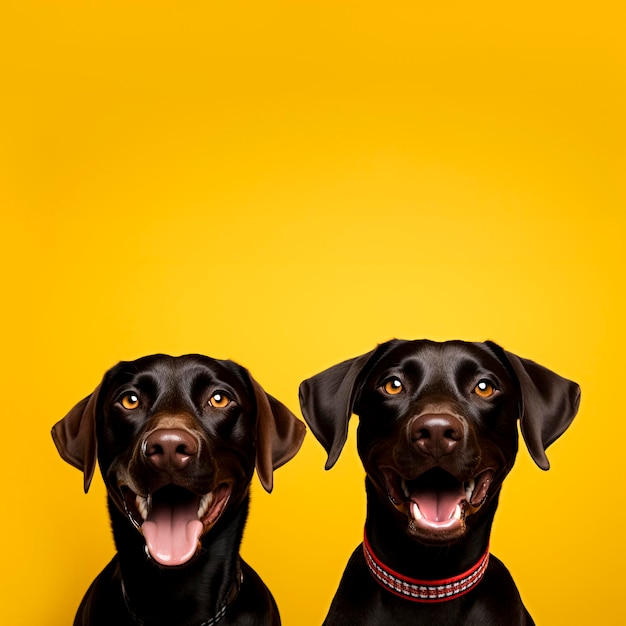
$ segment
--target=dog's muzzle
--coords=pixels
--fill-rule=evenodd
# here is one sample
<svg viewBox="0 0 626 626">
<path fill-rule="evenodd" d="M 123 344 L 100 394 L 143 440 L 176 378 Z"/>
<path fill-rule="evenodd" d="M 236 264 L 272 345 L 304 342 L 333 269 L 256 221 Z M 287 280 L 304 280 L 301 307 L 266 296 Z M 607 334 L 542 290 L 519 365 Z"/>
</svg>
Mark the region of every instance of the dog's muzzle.
<svg viewBox="0 0 626 626">
<path fill-rule="evenodd" d="M 214 525 L 225 509 L 233 489 L 232 481 L 224 481 L 210 488 L 200 460 L 201 440 L 186 428 L 157 428 L 146 435 L 138 449 L 130 468 L 119 476 L 117 482 L 123 510 L 135 527 L 143 534 L 148 555 L 162 566 L 180 566 L 188 562 L 198 551 L 201 537 Z"/>
</svg>

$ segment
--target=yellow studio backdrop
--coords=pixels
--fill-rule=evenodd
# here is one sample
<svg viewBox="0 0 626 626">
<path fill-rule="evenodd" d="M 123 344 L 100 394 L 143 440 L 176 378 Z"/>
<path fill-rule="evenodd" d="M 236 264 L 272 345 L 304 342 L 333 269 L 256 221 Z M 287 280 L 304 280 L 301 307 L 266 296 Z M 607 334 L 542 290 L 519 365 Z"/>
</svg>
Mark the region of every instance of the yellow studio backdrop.
<svg viewBox="0 0 626 626">
<path fill-rule="evenodd" d="M 70 624 L 81 596 L 113 554 L 101 477 L 85 497 L 80 474 L 56 455 L 49 428 L 97 385 L 104 371 L 118 361 L 156 352 L 198 352 L 238 361 L 300 416 L 296 391 L 302 379 L 391 338 L 491 340 L 581 383 L 582 409 L 568 432 L 548 452 L 553 468 L 546 474 L 533 465 L 524 447 L 504 488 L 492 538 L 492 551 L 507 564 L 537 624 L 623 624 L 625 480 L 624 359 L 625 109 L 624 5 L 621 1 L 573 2 L 373 2 L 51 1 L 5 0 L 0 6 L 0 181 L 2 280 L 2 398 L 0 624 L 59 626 Z M 299 456 L 276 472 L 274 493 L 265 495 L 256 477 L 242 554 L 270 585 L 287 626 L 320 625 L 350 553 L 361 539 L 365 508 L 363 471 L 355 451 L 354 420 L 344 453 L 334 469 L 324 472 L 325 453 L 309 432 Z"/>
</svg>

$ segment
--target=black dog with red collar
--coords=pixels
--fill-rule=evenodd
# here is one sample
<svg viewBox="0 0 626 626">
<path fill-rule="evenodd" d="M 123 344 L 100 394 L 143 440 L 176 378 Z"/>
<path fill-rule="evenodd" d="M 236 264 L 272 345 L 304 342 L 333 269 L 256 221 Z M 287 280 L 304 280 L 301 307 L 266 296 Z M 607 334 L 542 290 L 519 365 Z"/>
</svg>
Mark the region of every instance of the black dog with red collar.
<svg viewBox="0 0 626 626">
<path fill-rule="evenodd" d="M 345 443 L 351 414 L 359 415 L 358 450 L 366 472 L 367 512 L 364 542 L 352 554 L 324 624 L 331 626 L 425 624 L 448 626 L 456 624 L 529 625 L 533 622 L 506 567 L 489 552 L 489 537 L 502 483 L 513 466 L 518 447 L 517 420 L 530 455 L 541 469 L 550 468 L 544 451 L 570 426 L 579 406 L 580 390 L 576 384 L 535 363 L 505 351 L 493 343 L 410 341 L 393 340 L 362 356 L 341 363 L 301 383 L 300 396 L 304 418 L 328 453 L 327 470 L 334 465 Z"/>
</svg>

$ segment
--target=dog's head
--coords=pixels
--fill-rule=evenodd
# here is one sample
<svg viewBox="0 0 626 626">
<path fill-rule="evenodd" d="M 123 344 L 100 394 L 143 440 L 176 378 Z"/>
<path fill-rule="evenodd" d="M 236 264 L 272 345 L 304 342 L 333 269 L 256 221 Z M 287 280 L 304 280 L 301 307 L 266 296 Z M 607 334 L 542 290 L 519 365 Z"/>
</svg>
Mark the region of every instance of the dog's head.
<svg viewBox="0 0 626 626">
<path fill-rule="evenodd" d="M 480 515 L 486 502 L 496 497 L 504 478 L 512 467 L 517 450 L 517 420 L 531 456 L 543 470 L 550 467 L 544 450 L 567 429 L 577 411 L 581 392 L 578 386 L 543 367 L 505 351 L 493 343 L 443 342 L 393 340 L 364 355 L 341 363 L 303 382 L 300 388 L 300 402 L 305 420 L 328 454 L 327 470 L 334 465 L 346 441 L 351 413 L 359 415 L 358 450 L 368 477 L 382 501 L 415 539 L 428 543 L 448 542 L 460 538 Z"/>
<path fill-rule="evenodd" d="M 231 361 L 217 360 L 201 355 L 172 356 L 154 355 L 117 365 L 108 371 L 94 392 L 75 406 L 52 430 L 53 439 L 62 458 L 84 472 L 84 490 L 88 490 L 98 461 L 111 500 L 133 525 L 143 533 L 149 553 L 160 565 L 175 566 L 184 564 L 195 555 L 200 541 L 229 507 L 236 507 L 246 496 L 255 466 L 263 487 L 269 492 L 273 486 L 273 471 L 293 457 L 300 448 L 306 428 L 286 407 L 264 391 L 245 369 Z"/>
</svg>

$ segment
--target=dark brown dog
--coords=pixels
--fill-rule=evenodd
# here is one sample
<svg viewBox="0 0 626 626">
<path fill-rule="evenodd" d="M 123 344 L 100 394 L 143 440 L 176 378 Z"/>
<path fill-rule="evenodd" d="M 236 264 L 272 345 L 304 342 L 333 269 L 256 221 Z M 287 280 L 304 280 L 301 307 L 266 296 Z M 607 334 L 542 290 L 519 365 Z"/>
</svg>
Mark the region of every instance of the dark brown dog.
<svg viewBox="0 0 626 626">
<path fill-rule="evenodd" d="M 362 356 L 337 365 L 303 382 L 299 391 L 304 418 L 328 453 L 327 470 L 334 465 L 346 440 L 351 413 L 359 415 L 358 450 L 366 472 L 367 512 L 364 541 L 351 556 L 325 622 L 332 626 L 420 624 L 442 625 L 469 624 L 514 626 L 533 623 L 505 566 L 489 552 L 489 536 L 503 480 L 513 466 L 518 446 L 517 419 L 532 459 L 543 469 L 550 467 L 544 450 L 566 430 L 577 412 L 580 394 L 579 386 L 536 364 L 505 351 L 493 343 L 410 341 L 393 340 Z"/>
<path fill-rule="evenodd" d="M 301 446 L 306 427 L 287 408 L 264 391 L 245 369 L 234 363 L 197 355 L 175 357 L 155 355 L 119 364 L 107 372 L 97 389 L 73 408 L 51 431 L 62 458 L 84 472 L 84 487 L 87 492 L 98 461 L 108 492 L 109 508 L 117 554 L 89 588 L 78 610 L 74 625 L 139 625 L 264 625 L 281 623 L 273 596 L 255 572 L 238 555 L 248 508 L 250 482 L 255 468 L 266 491 L 273 490 L 273 470 L 292 458 Z"/>
</svg>

